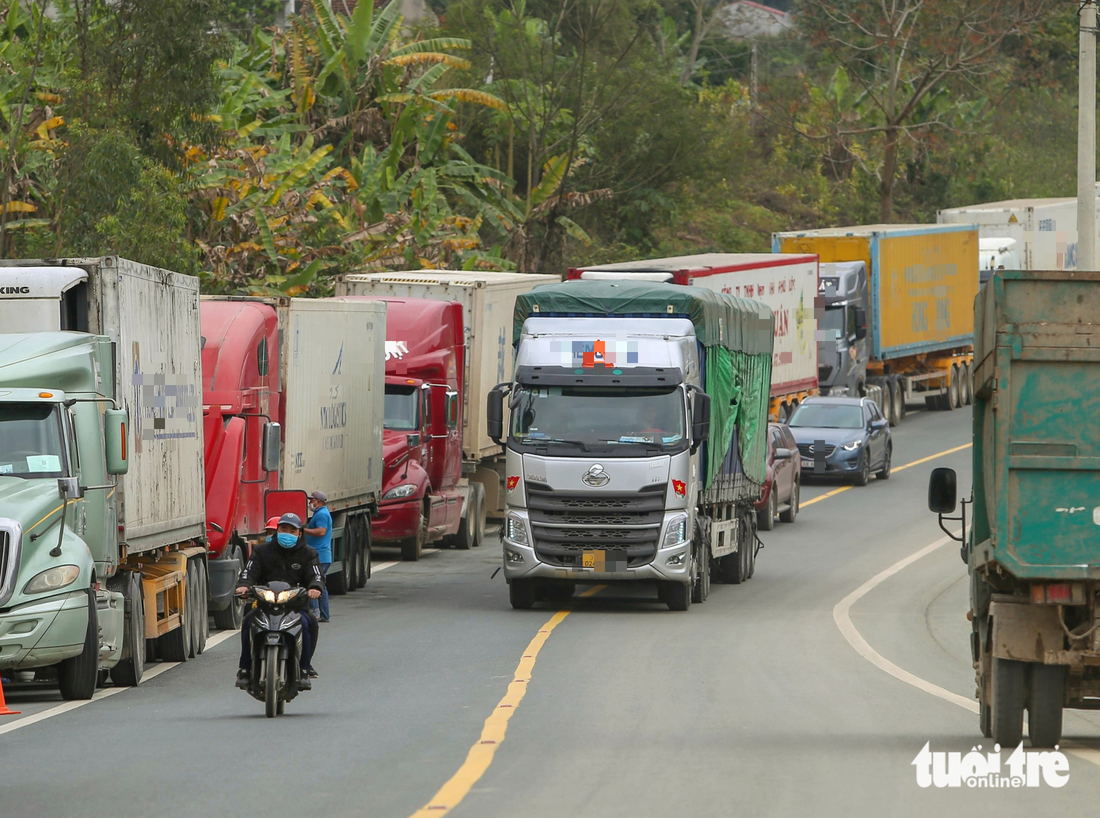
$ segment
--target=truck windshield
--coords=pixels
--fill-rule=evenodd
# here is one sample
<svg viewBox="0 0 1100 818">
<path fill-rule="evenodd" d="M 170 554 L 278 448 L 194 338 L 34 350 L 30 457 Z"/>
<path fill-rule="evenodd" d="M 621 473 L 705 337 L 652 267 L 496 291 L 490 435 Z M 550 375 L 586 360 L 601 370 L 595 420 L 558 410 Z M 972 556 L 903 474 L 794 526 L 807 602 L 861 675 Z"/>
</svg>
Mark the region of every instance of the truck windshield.
<svg viewBox="0 0 1100 818">
<path fill-rule="evenodd" d="M 387 384 L 385 388 L 384 413 L 384 428 L 397 431 L 416 431 L 419 427 L 419 404 L 416 386 L 394 385 Z"/>
<path fill-rule="evenodd" d="M 0 404 L 0 476 L 11 476 L 24 478 L 65 477 L 63 440 L 60 417 L 54 405 L 33 403 L 29 404 Z"/>
<path fill-rule="evenodd" d="M 672 388 L 531 387 L 521 385 L 513 392 L 512 435 L 519 444 L 571 443 L 585 448 L 595 446 L 602 448 L 633 444 L 677 448 L 685 442 L 684 406 L 680 390 Z"/>
<path fill-rule="evenodd" d="M 843 335 L 845 328 L 845 308 L 841 306 L 839 307 L 827 307 L 823 310 L 818 311 L 818 318 L 817 325 L 819 330 L 826 331 L 832 331 L 837 339 Z"/>
<path fill-rule="evenodd" d="M 803 427 L 818 428 L 858 429 L 863 427 L 863 414 L 862 407 L 858 405 L 852 405 L 813 403 L 808 403 L 799 406 L 791 417 L 788 425 L 795 428 Z"/>
</svg>

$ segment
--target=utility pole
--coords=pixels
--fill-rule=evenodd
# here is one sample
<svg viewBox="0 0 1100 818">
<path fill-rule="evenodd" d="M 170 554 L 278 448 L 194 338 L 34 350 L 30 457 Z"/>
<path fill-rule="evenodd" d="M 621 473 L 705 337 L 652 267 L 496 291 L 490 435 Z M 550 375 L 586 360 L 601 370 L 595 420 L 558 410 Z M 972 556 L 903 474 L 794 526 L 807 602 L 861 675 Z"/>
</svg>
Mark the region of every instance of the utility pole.
<svg viewBox="0 0 1100 818">
<path fill-rule="evenodd" d="M 1082 0 L 1080 10 L 1079 106 L 1077 252 L 1077 269 L 1088 271 L 1096 270 L 1096 67 L 1097 0 Z"/>
</svg>

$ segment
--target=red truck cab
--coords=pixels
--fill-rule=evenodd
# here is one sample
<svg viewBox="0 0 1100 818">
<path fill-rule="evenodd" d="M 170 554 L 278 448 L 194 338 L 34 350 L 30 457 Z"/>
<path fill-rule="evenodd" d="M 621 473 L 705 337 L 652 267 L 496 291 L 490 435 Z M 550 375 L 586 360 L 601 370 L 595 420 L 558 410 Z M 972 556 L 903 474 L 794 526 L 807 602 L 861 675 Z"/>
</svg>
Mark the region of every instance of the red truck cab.
<svg viewBox="0 0 1100 818">
<path fill-rule="evenodd" d="M 386 300 L 386 370 L 383 451 L 384 456 L 382 497 L 372 530 L 375 545 L 399 545 L 404 560 L 418 560 L 426 544 L 442 540 L 465 544 L 458 535 L 462 519 L 464 496 L 459 487 L 462 470 L 462 395 L 465 361 L 463 314 L 460 303 L 420 299 L 375 299 L 365 296 L 348 296 L 347 300 Z"/>
<path fill-rule="evenodd" d="M 219 628 L 239 628 L 243 606 L 231 596 L 238 572 L 248 558 L 251 541 L 263 536 L 265 521 L 265 492 L 279 489 L 279 472 L 263 468 L 264 438 L 281 422 L 282 406 L 278 372 L 278 331 L 276 311 L 269 305 L 255 300 L 204 300 L 200 301 L 207 522 L 210 527 L 210 607 Z"/>
</svg>

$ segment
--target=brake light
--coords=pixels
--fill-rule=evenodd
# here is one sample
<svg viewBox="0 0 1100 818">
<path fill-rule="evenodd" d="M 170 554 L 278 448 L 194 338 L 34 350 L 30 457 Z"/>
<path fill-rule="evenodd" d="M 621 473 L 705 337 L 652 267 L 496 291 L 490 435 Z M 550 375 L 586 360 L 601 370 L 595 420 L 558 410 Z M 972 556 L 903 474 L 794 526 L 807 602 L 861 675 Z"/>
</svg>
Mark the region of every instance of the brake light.
<svg viewBox="0 0 1100 818">
<path fill-rule="evenodd" d="M 1085 589 L 1082 583 L 1064 583 L 1033 583 L 1030 589 L 1031 603 L 1039 604 L 1085 605 Z"/>
</svg>

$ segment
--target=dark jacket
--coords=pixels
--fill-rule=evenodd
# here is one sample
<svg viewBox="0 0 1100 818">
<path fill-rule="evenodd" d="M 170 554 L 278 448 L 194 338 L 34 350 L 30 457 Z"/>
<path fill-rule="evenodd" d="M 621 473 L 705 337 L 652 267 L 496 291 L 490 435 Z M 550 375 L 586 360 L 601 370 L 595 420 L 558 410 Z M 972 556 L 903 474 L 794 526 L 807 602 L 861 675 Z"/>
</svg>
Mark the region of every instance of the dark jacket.
<svg viewBox="0 0 1100 818">
<path fill-rule="evenodd" d="M 324 584 L 317 551 L 305 543 L 304 537 L 299 537 L 298 543 L 292 548 L 286 550 L 270 539 L 255 547 L 248 562 L 238 578 L 238 587 L 250 587 L 254 585 L 265 585 L 273 581 L 282 581 L 294 586 L 323 590 Z"/>
</svg>

